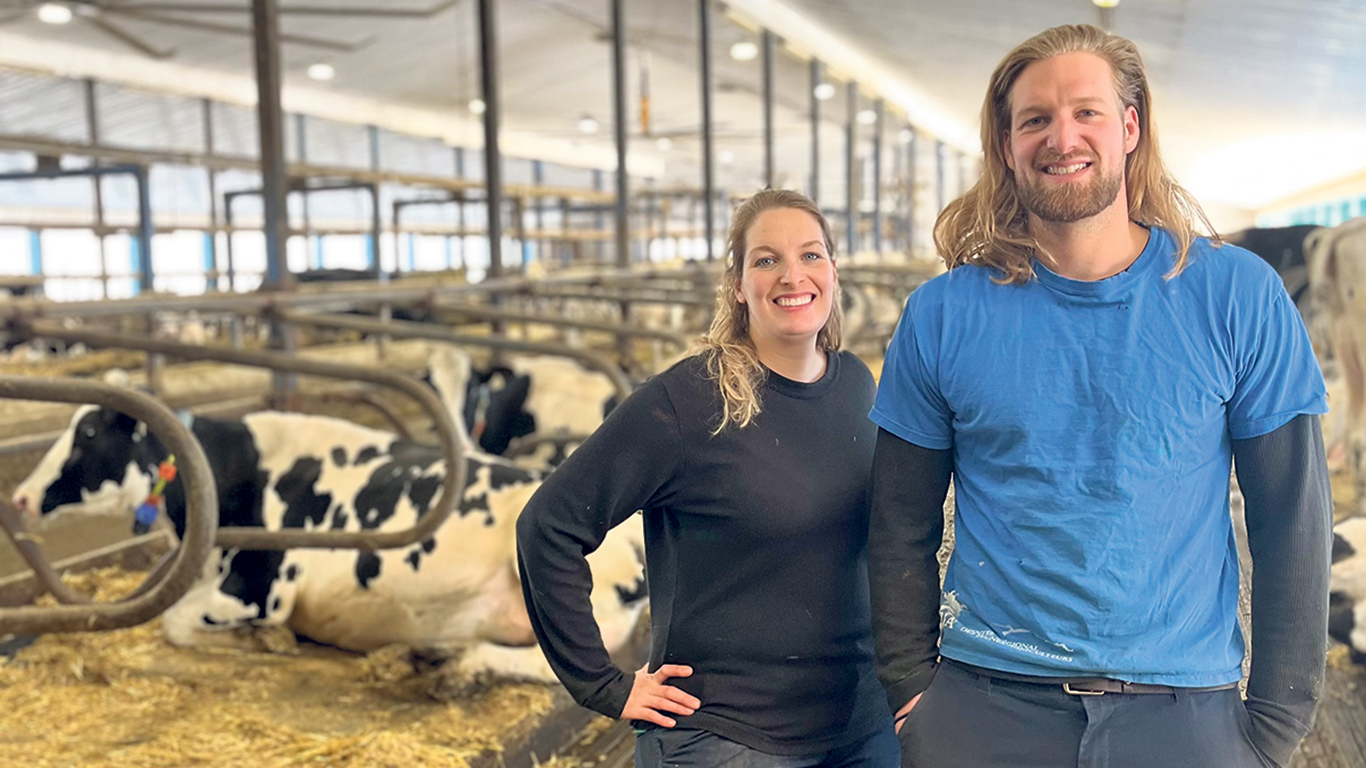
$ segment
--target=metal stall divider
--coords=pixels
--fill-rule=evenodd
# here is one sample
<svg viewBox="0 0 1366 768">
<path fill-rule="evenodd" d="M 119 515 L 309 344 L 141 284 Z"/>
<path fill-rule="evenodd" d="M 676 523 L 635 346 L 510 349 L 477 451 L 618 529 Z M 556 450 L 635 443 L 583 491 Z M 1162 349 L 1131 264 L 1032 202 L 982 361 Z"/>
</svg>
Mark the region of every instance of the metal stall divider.
<svg viewBox="0 0 1366 768">
<path fill-rule="evenodd" d="M 187 501 L 186 533 L 168 568 L 156 568 L 131 596 L 114 603 L 71 604 L 52 607 L 20 606 L 0 609 L 0 635 L 104 630 L 131 627 L 151 620 L 179 600 L 198 578 L 212 549 L 217 525 L 217 492 L 207 459 L 197 440 L 169 409 L 145 394 L 102 383 L 0 375 L 0 398 L 73 403 L 91 403 L 119 410 L 140 419 L 176 454 Z M 54 579 L 55 574 L 41 566 L 35 569 L 40 580 Z M 10 510 L 5 516 L 17 521 L 17 514 Z M 57 597 L 70 597 L 69 593 L 57 590 Z M 21 538 L 23 534 L 12 530 L 11 535 Z"/>
<path fill-rule="evenodd" d="M 278 530 L 270 531 L 247 527 L 219 527 L 214 543 L 225 548 L 276 550 L 295 548 L 326 549 L 391 549 L 412 545 L 432 536 L 451 513 L 464 486 L 466 470 L 462 448 L 450 416 L 434 392 L 421 382 L 401 374 L 379 369 L 299 358 L 276 352 L 248 351 L 217 347 L 197 346 L 162 340 L 122 336 L 117 334 L 79 329 L 66 329 L 50 323 L 33 323 L 34 335 L 86 344 L 90 348 L 126 348 L 158 353 L 172 357 L 207 360 L 327 378 L 361 381 L 395 389 L 413 398 L 431 418 L 446 460 L 447 474 L 440 497 L 415 525 L 402 531 L 377 532 Z"/>
</svg>

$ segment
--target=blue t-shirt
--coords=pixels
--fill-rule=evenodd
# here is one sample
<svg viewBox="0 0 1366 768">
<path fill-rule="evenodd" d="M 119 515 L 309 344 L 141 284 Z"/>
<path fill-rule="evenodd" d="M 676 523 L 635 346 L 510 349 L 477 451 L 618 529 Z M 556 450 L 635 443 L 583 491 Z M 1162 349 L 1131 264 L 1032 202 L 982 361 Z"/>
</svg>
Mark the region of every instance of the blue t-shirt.
<svg viewBox="0 0 1366 768">
<path fill-rule="evenodd" d="M 941 597 L 941 655 L 971 664 L 1022 675 L 1099 676 L 1184 687 L 1216 685 L 1239 680 L 1244 647 L 1237 621 L 1239 570 L 1229 511 L 1231 441 L 1269 433 L 1299 415 L 1326 412 L 1325 387 L 1303 324 L 1274 269 L 1246 250 L 1196 241 L 1186 270 L 1168 281 L 1177 250 L 1170 234 L 1154 227 L 1144 250 L 1127 271 L 1095 283 L 1069 280 L 1036 263 L 1036 279 L 1022 285 L 996 285 L 988 268 L 966 265 L 927 282 L 910 297 L 887 355 L 871 420 L 910 443 L 931 449 L 953 449 L 957 538 Z"/>
</svg>

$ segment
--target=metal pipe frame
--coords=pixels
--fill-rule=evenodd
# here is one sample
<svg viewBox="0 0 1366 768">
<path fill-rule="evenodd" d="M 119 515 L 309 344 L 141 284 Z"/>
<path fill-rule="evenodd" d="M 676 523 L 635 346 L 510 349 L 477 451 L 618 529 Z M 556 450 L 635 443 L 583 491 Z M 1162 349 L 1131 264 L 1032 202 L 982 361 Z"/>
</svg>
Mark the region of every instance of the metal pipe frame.
<svg viewBox="0 0 1366 768">
<path fill-rule="evenodd" d="M 206 168 L 207 178 L 210 225 L 213 230 L 208 235 L 208 248 L 212 275 L 206 276 L 206 291 L 213 292 L 219 290 L 218 279 L 219 269 L 217 247 L 217 231 L 219 215 L 217 185 L 217 171 L 212 168 Z M 214 154 L 215 137 L 212 120 L 212 100 L 205 98 L 201 100 L 203 109 L 203 134 L 206 154 Z"/>
<path fill-rule="evenodd" d="M 101 298 L 108 298 L 108 279 L 106 252 L 106 238 L 103 233 L 105 228 L 105 213 L 103 201 L 102 183 L 100 177 L 92 177 L 93 209 L 95 217 L 100 263 Z M 97 106 L 96 85 L 94 79 L 86 78 L 84 84 L 85 107 L 90 145 L 97 145 L 100 141 L 100 129 Z M 99 166 L 98 159 L 91 159 L 91 167 Z"/>
<path fill-rule="evenodd" d="M 433 307 L 452 313 L 480 319 L 494 319 L 579 329 L 610 334 L 623 338 L 641 338 L 664 341 L 685 348 L 690 342 L 690 338 L 685 334 L 662 330 L 643 328 L 605 322 L 598 322 L 530 313 L 449 301 L 433 303 Z"/>
<path fill-rule="evenodd" d="M 821 146 L 820 141 L 820 100 L 816 96 L 816 89 L 823 81 L 822 63 L 813 56 L 810 67 L 811 76 L 810 91 L 811 117 L 811 143 L 812 153 L 811 157 L 810 198 L 819 205 L 820 187 Z"/>
<path fill-rule="evenodd" d="M 709 262 L 715 260 L 715 235 L 714 208 L 715 200 L 713 154 L 712 86 L 711 65 L 710 0 L 698 0 L 699 12 L 699 41 L 701 120 L 702 175 L 705 240 L 706 238 L 706 257 Z"/>
<path fill-rule="evenodd" d="M 874 108 L 876 117 L 873 136 L 872 153 L 873 196 L 874 206 L 871 219 L 873 236 L 872 243 L 874 250 L 881 254 L 883 250 L 881 203 L 882 187 L 882 155 L 885 112 L 885 101 L 879 97 L 874 101 Z"/>
<path fill-rule="evenodd" d="M 499 128 L 501 109 L 498 86 L 498 64 L 495 7 L 494 0 L 478 0 L 477 9 L 479 28 L 479 48 L 481 59 L 481 96 L 486 108 L 483 117 L 484 139 L 484 162 L 490 264 L 487 275 L 495 279 L 503 275 L 501 244 L 502 232 L 502 172 L 499 142 Z"/>
<path fill-rule="evenodd" d="M 774 114 L 774 73 L 776 42 L 776 37 L 771 30 L 764 29 L 761 36 L 762 68 L 764 169 L 764 182 L 766 188 L 773 188 L 775 179 Z"/>
<path fill-rule="evenodd" d="M 307 162 L 307 140 L 306 115 L 299 113 L 294 116 L 297 151 L 300 162 Z M 311 227 L 309 204 L 309 196 L 303 195 L 301 202 L 302 226 L 305 242 L 305 264 L 309 263 L 311 259 L 309 252 L 309 237 L 308 233 Z"/>
<path fill-rule="evenodd" d="M 258 102 L 257 106 L 266 252 L 266 285 L 273 289 L 286 289 L 292 279 L 284 262 L 284 246 L 287 235 L 286 184 L 283 114 L 281 103 L 280 43 L 276 0 L 252 0 L 252 21 Z"/>
<path fill-rule="evenodd" d="M 847 229 L 846 236 L 847 254 L 852 255 L 857 249 L 859 215 L 856 202 L 856 163 L 857 117 L 859 102 L 859 88 L 856 82 L 850 81 L 847 86 L 846 161 L 845 171 L 846 197 L 845 196 Z"/>
<path fill-rule="evenodd" d="M 670 294 L 648 294 L 638 293 L 577 291 L 553 288 L 532 287 L 528 289 L 534 296 L 620 303 L 625 300 L 633 303 L 712 307 L 716 304 L 713 299 L 699 298 L 688 298 Z"/>
<path fill-rule="evenodd" d="M 430 324 L 392 320 L 386 322 L 349 316 L 325 315 L 314 315 L 296 312 L 289 312 L 282 315 L 288 322 L 295 325 L 386 335 L 397 338 L 420 338 L 464 346 L 475 346 L 507 351 L 516 351 L 571 358 L 580 361 L 590 368 L 603 373 L 610 379 L 619 396 L 623 398 L 630 394 L 632 387 L 622 371 L 607 358 L 595 352 L 560 345 L 529 342 L 499 337 L 473 336 L 461 334 Z M 425 386 L 405 379 L 429 392 Z"/>
<path fill-rule="evenodd" d="M 319 361 L 278 352 L 248 351 L 219 347 L 192 345 L 164 340 L 79 329 L 65 329 L 54 323 L 33 324 L 33 333 L 42 337 L 82 343 L 91 348 L 119 348 L 134 349 L 185 359 L 197 359 L 349 381 L 361 381 L 398 390 L 414 399 L 431 418 L 446 461 L 446 475 L 441 494 L 433 506 L 410 528 L 399 531 L 332 531 L 268 530 L 250 527 L 220 527 L 213 541 L 218 547 L 256 550 L 313 549 L 391 549 L 413 545 L 433 536 L 452 511 L 464 487 L 466 472 L 462 445 L 449 414 L 433 390 L 415 379 L 383 369 Z M 280 319 L 291 326 L 295 323 L 294 315 L 282 313 Z"/>
<path fill-rule="evenodd" d="M 617 163 L 616 170 L 615 228 L 617 253 L 615 263 L 618 268 L 627 268 L 631 261 L 630 245 L 629 178 L 627 167 L 628 138 L 627 117 L 625 22 L 623 8 L 625 0 L 610 0 L 610 7 L 612 31 L 613 100 L 615 142 Z"/>
<path fill-rule="evenodd" d="M 369 191 L 372 198 L 372 207 L 371 226 L 369 233 L 376 256 L 376 265 L 378 265 L 379 242 L 382 235 L 382 218 L 379 213 L 380 199 L 378 184 L 373 182 L 325 182 L 321 184 L 311 184 L 310 179 L 292 179 L 286 193 L 301 193 L 306 201 L 310 193 L 353 190 L 359 189 Z M 230 290 L 235 290 L 235 273 L 232 244 L 233 204 L 236 198 L 244 196 L 260 196 L 264 192 L 260 189 L 247 189 L 227 192 L 223 193 L 225 222 L 229 229 L 227 254 L 228 258 L 228 272 Z M 387 275 L 380 275 L 379 282 L 386 282 Z M 290 283 L 294 282 L 291 274 Z"/>
<path fill-rule="evenodd" d="M 152 290 L 154 275 L 151 256 L 151 246 L 154 229 L 152 219 L 147 167 L 140 165 L 121 164 L 105 166 L 93 166 L 79 169 L 41 168 L 33 171 L 4 173 L 0 175 L 0 182 L 13 181 L 48 180 L 60 178 L 89 177 L 96 179 L 97 185 L 100 178 L 111 175 L 133 175 L 137 186 L 139 218 L 136 233 L 139 255 L 139 292 Z M 104 270 L 103 259 L 101 269 Z"/>
<path fill-rule="evenodd" d="M 135 595 L 120 602 L 44 607 L 0 608 L 0 634 L 25 634 L 106 630 L 137 626 L 157 616 L 183 597 L 199 578 L 213 546 L 217 519 L 217 493 L 209 463 L 196 439 L 168 408 L 146 395 L 131 390 L 95 382 L 66 379 L 48 379 L 0 375 L 0 398 L 73 403 L 92 403 L 121 411 L 142 420 L 177 459 L 178 478 L 184 485 L 187 503 L 186 530 L 173 563 L 154 585 Z"/>
</svg>

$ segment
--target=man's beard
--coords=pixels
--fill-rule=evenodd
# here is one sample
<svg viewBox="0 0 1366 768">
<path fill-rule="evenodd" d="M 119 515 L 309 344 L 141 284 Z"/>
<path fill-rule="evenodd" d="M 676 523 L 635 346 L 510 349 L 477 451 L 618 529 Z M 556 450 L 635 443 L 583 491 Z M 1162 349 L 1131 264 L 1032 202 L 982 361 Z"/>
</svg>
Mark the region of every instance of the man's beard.
<svg viewBox="0 0 1366 768">
<path fill-rule="evenodd" d="M 1025 209 L 1046 222 L 1069 223 L 1095 216 L 1111 205 L 1116 199 L 1123 184 L 1123 173 L 1118 171 L 1108 176 L 1102 173 L 1096 161 L 1092 161 L 1092 170 L 1096 171 L 1095 177 L 1087 184 L 1064 184 L 1054 185 L 1042 180 L 1027 184 L 1016 175 L 1016 185 L 1021 203 Z"/>
</svg>

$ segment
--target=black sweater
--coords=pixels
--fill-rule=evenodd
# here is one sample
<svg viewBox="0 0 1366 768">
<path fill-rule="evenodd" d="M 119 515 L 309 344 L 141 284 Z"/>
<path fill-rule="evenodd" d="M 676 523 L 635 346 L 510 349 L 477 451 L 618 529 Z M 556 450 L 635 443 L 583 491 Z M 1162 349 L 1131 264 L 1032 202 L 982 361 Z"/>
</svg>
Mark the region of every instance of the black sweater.
<svg viewBox="0 0 1366 768">
<path fill-rule="evenodd" d="M 1331 539 L 1331 497 L 1318 416 L 1300 415 L 1270 434 L 1232 442 L 1236 471 L 1245 502 L 1248 542 L 1253 561 L 1251 671 L 1247 687 L 1247 707 L 1253 723 L 1252 740 L 1275 765 L 1289 766 L 1292 753 L 1309 730 L 1322 688 L 1326 653 L 1328 592 Z M 876 448 L 870 577 L 874 604 L 879 671 L 894 710 L 928 687 L 937 667 L 940 628 L 938 551 L 943 533 L 943 506 L 953 467 L 952 449 L 931 451 L 880 429 Z"/>
<path fill-rule="evenodd" d="M 815 754 L 865 737 L 891 718 L 874 670 L 866 560 L 870 478 L 876 429 L 867 418 L 875 387 L 868 369 L 850 353 L 830 354 L 825 375 L 815 383 L 798 383 L 770 373 L 762 390 L 763 412 L 747 427 L 710 434 L 720 417 L 719 385 L 707 378 L 703 357 L 688 358 L 642 386 L 549 478 L 528 503 L 517 525 L 522 582 L 532 624 L 552 667 L 576 701 L 607 716 L 620 716 L 633 680 L 610 662 L 589 608 L 590 574 L 584 556 L 600 545 L 607 531 L 640 508 L 644 516 L 653 634 L 650 670 L 667 663 L 692 666 L 693 676 L 670 681 L 702 701 L 694 715 L 676 717 L 679 726 L 702 729 L 772 754 Z"/>
</svg>

